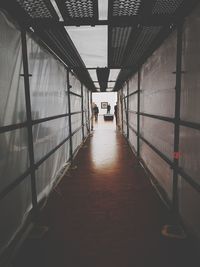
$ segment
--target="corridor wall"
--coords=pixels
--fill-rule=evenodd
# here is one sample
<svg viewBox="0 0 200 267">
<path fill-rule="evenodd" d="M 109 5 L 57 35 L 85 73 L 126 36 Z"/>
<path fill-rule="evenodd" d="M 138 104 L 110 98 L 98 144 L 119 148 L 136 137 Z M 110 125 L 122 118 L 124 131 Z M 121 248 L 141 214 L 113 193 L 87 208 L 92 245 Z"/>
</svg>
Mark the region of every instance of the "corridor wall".
<svg viewBox="0 0 200 267">
<path fill-rule="evenodd" d="M 27 221 L 38 207 L 38 202 L 48 196 L 58 178 L 68 162 L 71 161 L 81 144 L 87 136 L 90 130 L 89 93 L 88 89 L 81 83 L 75 75 L 68 71 L 64 65 L 53 55 L 32 35 L 28 34 L 9 18 L 4 12 L 0 10 L 0 103 L 0 212 L 1 216 L 0 225 L 0 256 L 21 231 Z"/>
<path fill-rule="evenodd" d="M 154 182 L 157 186 L 165 200 L 175 213 L 179 214 L 180 218 L 187 227 L 196 237 L 200 238 L 200 178 L 199 174 L 200 166 L 200 121 L 199 117 L 200 111 L 199 101 L 200 95 L 199 85 L 200 69 L 200 39 L 198 33 L 200 25 L 200 5 L 193 12 L 184 22 L 179 25 L 162 44 L 146 61 L 130 79 L 124 83 L 123 88 L 119 91 L 119 95 L 123 100 L 123 107 L 121 112 L 123 115 L 123 131 L 131 146 L 137 155 L 152 175 Z"/>
</svg>

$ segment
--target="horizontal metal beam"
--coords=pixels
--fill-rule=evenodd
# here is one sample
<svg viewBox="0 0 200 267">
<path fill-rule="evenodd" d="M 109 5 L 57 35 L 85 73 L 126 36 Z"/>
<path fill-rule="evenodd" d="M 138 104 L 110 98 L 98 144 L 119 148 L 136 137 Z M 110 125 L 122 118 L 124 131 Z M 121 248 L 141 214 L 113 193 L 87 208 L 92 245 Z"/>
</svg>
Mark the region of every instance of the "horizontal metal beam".
<svg viewBox="0 0 200 267">
<path fill-rule="evenodd" d="M 138 93 L 139 91 L 140 90 L 135 90 L 135 91 L 129 94 L 122 98 L 126 98 Z"/>
<path fill-rule="evenodd" d="M 134 16 L 128 17 L 130 16 L 118 17 L 112 17 L 111 19 L 107 20 L 89 20 L 91 19 L 85 20 L 79 19 L 76 20 L 58 21 L 50 19 L 34 19 L 30 20 L 27 24 L 27 26 L 32 27 L 36 26 L 36 25 L 41 27 L 44 28 L 54 27 L 59 25 L 64 26 L 78 26 L 76 27 L 85 26 L 89 26 L 93 27 L 101 25 L 104 26 L 134 26 L 140 24 L 138 25 L 147 26 L 159 26 L 168 25 L 172 23 L 175 23 L 179 18 L 169 15 L 165 15 L 161 15 L 139 16 Z"/>
<path fill-rule="evenodd" d="M 0 200 L 2 200 L 7 194 L 13 190 L 26 178 L 30 175 L 31 172 L 30 169 L 27 169 L 26 171 L 17 178 L 16 177 L 15 181 L 10 184 L 4 189 L 0 192 Z M 34 164 L 34 169 L 38 169 L 41 164 L 47 159 L 55 152 L 66 142 L 69 140 L 70 136 L 69 136 L 66 138 L 54 148 L 37 162 L 37 163 Z M 72 136 L 82 129 L 82 127 L 85 127 L 85 123 L 83 126 L 81 126 L 75 130 L 72 134 Z"/>
<path fill-rule="evenodd" d="M 69 115 L 74 115 L 82 113 L 81 111 L 76 111 L 78 112 L 73 112 Z M 85 112 L 84 110 L 83 112 Z"/>
<path fill-rule="evenodd" d="M 36 169 L 47 159 L 57 150 L 66 142 L 70 139 L 70 136 L 70 135 L 61 142 L 47 154 L 41 159 L 36 163 L 35 162 L 35 167 Z M 81 126 L 73 132 L 72 131 L 72 135 L 71 136 L 72 136 L 78 132 L 82 127 L 83 127 L 85 126 Z"/>
<path fill-rule="evenodd" d="M 137 111 L 129 110 L 129 113 L 136 114 L 137 116 L 138 112 Z"/>
<path fill-rule="evenodd" d="M 49 117 L 39 119 L 33 120 L 32 121 L 32 125 L 33 125 L 49 121 L 54 120 L 60 118 L 69 116 L 69 113 L 65 113 L 63 114 L 57 115 Z"/>
<path fill-rule="evenodd" d="M 160 120 L 165 121 L 172 123 L 175 123 L 175 118 L 168 117 L 164 116 L 155 115 L 141 112 L 140 111 L 139 115 L 142 116 L 148 117 Z M 200 130 L 200 124 L 198 123 L 191 122 L 187 121 L 180 120 L 180 125 L 183 126 L 194 129 L 199 130 Z M 138 112 L 130 110 L 128 111 L 131 113 L 138 114 Z"/>
<path fill-rule="evenodd" d="M 0 129 L 0 134 L 19 129 L 27 127 L 27 122 L 24 122 L 20 123 L 11 125 L 1 126 Z M 63 114 L 57 115 L 43 118 L 34 120 L 31 121 L 31 124 L 34 125 L 45 122 L 69 116 L 69 113 L 65 113 Z M 80 114 L 81 112 L 82 111 L 78 111 L 76 112 L 72 112 L 71 115 Z M 74 94 L 78 96 L 80 95 Z M 84 110 L 83 112 L 85 112 Z"/>
<path fill-rule="evenodd" d="M 35 169 L 36 169 L 47 159 L 55 152 L 65 143 L 69 140 L 70 136 L 69 136 L 66 138 L 61 142 L 54 148 L 48 153 L 37 162 L 35 164 Z"/>
<path fill-rule="evenodd" d="M 129 124 L 129 127 L 131 131 L 135 133 L 136 137 L 138 135 L 136 130 Z"/>
<path fill-rule="evenodd" d="M 156 119 L 169 122 L 174 123 L 175 123 L 175 119 L 173 118 L 168 117 L 164 116 L 155 115 L 141 112 L 140 111 L 139 115 L 152 118 L 155 119 Z"/>
<path fill-rule="evenodd" d="M 133 68 L 131 66 L 129 67 L 130 66 L 126 67 L 119 66 L 121 67 L 111 66 L 104 66 L 104 68 L 115 69 L 113 70 L 117 69 L 118 70 L 125 69 L 125 70 Z M 98 68 L 96 67 L 89 67 L 85 68 L 85 69 L 90 70 L 95 70 Z M 74 70 L 79 69 L 83 69 L 82 67 L 75 67 L 70 69 Z"/>
<path fill-rule="evenodd" d="M 200 130 L 200 123 L 196 123 L 182 120 L 180 120 L 180 125 L 183 126 L 198 130 Z"/>
<path fill-rule="evenodd" d="M 4 189 L 0 192 L 0 200 L 1 200 L 10 192 L 16 188 L 16 186 L 18 186 L 24 179 L 28 177 L 28 174 L 29 176 L 31 172 L 30 169 L 28 169 L 16 179 Z"/>
<path fill-rule="evenodd" d="M 108 82 L 116 82 L 116 80 L 108 80 Z M 99 81 L 92 81 L 95 83 L 99 83 Z"/>
<path fill-rule="evenodd" d="M 20 123 L 11 125 L 1 126 L 0 129 L 0 134 L 3 133 L 16 130 L 22 128 L 26 127 L 27 126 L 27 122 L 24 122 Z"/>
<path fill-rule="evenodd" d="M 168 163 L 170 167 L 173 167 L 173 161 L 171 160 L 160 151 L 146 139 L 142 136 L 140 134 L 140 137 L 139 135 L 140 139 L 144 142 L 155 152 L 166 162 Z"/>
<path fill-rule="evenodd" d="M 178 168 L 178 172 L 180 176 L 184 178 L 193 188 L 200 193 L 200 184 L 193 180 L 192 177 L 185 173 L 183 169 L 182 168 Z"/>
<path fill-rule="evenodd" d="M 71 91 L 69 93 L 72 95 L 82 98 L 82 96 Z"/>
<path fill-rule="evenodd" d="M 167 163 L 168 163 L 171 168 L 174 169 L 175 167 L 173 161 L 172 161 L 167 157 L 153 145 L 150 142 L 140 135 L 139 134 L 139 138 L 144 142 L 157 154 Z M 177 170 L 178 174 L 184 178 L 186 182 L 190 184 L 197 192 L 200 192 L 200 184 L 199 184 L 189 175 L 181 168 L 179 167 Z M 129 128 L 134 132 L 136 136 L 138 136 L 137 132 L 133 127 L 129 125 Z"/>
</svg>

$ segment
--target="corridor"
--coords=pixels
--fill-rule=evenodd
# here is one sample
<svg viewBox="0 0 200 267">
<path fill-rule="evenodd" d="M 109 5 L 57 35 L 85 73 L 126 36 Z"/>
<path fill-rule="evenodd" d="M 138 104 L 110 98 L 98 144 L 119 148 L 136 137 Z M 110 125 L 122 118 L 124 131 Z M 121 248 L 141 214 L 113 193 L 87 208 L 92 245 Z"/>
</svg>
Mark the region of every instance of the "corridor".
<svg viewBox="0 0 200 267">
<path fill-rule="evenodd" d="M 0 215 L 0 267 L 196 267 L 200 266 L 200 231 L 200 98 L 200 2 L 195 0 L 9 0 L 0 0 L 0 7 Z M 107 120 L 111 119 L 113 114 L 117 118 L 117 122 L 103 120 L 105 113 Z M 98 121 L 93 123 L 94 116 L 99 116 Z"/>
<path fill-rule="evenodd" d="M 97 267 L 151 267 L 173 267 L 196 266 L 195 252 L 189 240 L 181 240 L 169 239 L 161 235 L 162 226 L 171 222 L 170 214 L 155 192 L 143 168 L 139 165 L 126 140 L 115 127 L 115 122 L 105 122 L 100 116 L 98 123 L 94 123 L 94 130 L 76 157 L 71 168 L 51 194 L 47 204 L 42 213 L 40 223 L 49 227 L 49 231 L 40 239 L 27 239 L 14 260 L 13 267 Z"/>
</svg>

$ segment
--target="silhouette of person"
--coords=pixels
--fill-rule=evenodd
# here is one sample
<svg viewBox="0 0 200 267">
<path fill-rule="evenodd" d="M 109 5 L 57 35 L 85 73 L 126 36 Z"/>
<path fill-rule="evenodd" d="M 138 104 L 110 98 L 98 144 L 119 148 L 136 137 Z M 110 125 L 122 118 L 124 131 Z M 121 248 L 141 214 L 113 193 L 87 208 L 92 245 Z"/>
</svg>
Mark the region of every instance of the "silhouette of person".
<svg viewBox="0 0 200 267">
<path fill-rule="evenodd" d="M 111 107 L 109 103 L 107 106 L 107 114 L 110 114 Z"/>
<path fill-rule="evenodd" d="M 98 106 L 95 104 L 93 110 L 94 115 L 95 119 L 96 122 L 98 120 L 98 116 L 99 110 Z"/>
</svg>

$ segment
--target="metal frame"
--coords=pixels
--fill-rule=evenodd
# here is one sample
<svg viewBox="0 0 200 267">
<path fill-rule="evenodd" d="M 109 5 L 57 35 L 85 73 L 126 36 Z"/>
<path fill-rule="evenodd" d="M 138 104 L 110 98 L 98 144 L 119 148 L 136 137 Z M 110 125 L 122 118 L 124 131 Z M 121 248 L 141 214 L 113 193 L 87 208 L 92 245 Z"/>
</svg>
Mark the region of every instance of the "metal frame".
<svg viewBox="0 0 200 267">
<path fill-rule="evenodd" d="M 38 203 L 37 199 L 36 182 L 36 178 L 34 164 L 35 166 L 34 151 L 33 139 L 32 126 L 32 122 L 31 124 L 32 119 L 31 106 L 30 92 L 29 75 L 28 63 L 27 48 L 26 36 L 26 32 L 25 30 L 21 30 L 21 35 L 22 51 L 24 75 L 24 81 L 25 95 L 26 111 L 27 121 L 28 141 L 28 148 L 30 165 L 31 185 L 32 198 L 33 212 L 35 218 L 37 217 L 38 213 Z"/>
<path fill-rule="evenodd" d="M 141 76 L 141 72 L 139 68 L 138 73 L 138 85 L 137 100 L 137 156 L 139 159 L 140 155 L 140 94 L 141 90 L 140 86 Z"/>
<path fill-rule="evenodd" d="M 70 95 L 74 95 L 82 98 L 82 104 L 83 102 L 83 94 L 79 95 L 70 91 L 69 74 L 69 69 L 67 69 L 67 93 L 69 108 L 68 113 L 61 114 L 53 116 L 32 120 L 31 108 L 30 89 L 29 78 L 30 76 L 28 68 L 28 58 L 27 51 L 26 34 L 26 30 L 22 29 L 21 31 L 22 53 L 23 64 L 24 74 L 21 75 L 24 79 L 25 96 L 26 106 L 27 120 L 24 122 L 11 125 L 1 126 L 0 129 L 0 134 L 2 134 L 19 129 L 27 129 L 28 133 L 28 150 L 29 154 L 30 166 L 25 172 L 20 175 L 12 182 L 0 191 L 0 201 L 3 199 L 23 181 L 30 175 L 31 179 L 32 201 L 33 208 L 31 213 L 33 214 L 33 220 L 36 221 L 39 213 L 39 208 L 38 204 L 36 188 L 36 178 L 35 173 L 39 166 L 44 162 L 53 154 L 65 143 L 70 140 L 70 162 L 77 151 L 79 146 L 73 154 L 72 141 L 72 136 L 82 129 L 84 130 L 85 125 L 83 120 L 79 128 L 72 132 L 71 125 L 71 115 L 82 114 L 82 118 L 85 111 L 83 110 L 75 112 L 71 112 L 71 104 Z M 58 119 L 65 117 L 69 117 L 69 135 L 43 157 L 39 161 L 35 162 L 34 156 L 34 152 L 33 137 L 32 128 L 34 125 L 49 121 Z M 88 97 L 89 95 L 89 89 L 88 91 Z M 89 102 L 88 107 L 89 109 Z"/>
<path fill-rule="evenodd" d="M 73 158 L 73 150 L 72 135 L 71 119 L 71 104 L 70 93 L 71 95 L 70 88 L 71 88 L 69 74 L 69 70 L 67 70 L 67 89 L 68 95 L 67 93 L 68 99 L 68 107 L 69 117 L 68 115 L 69 121 L 69 127 L 70 143 L 70 162 Z"/>
<path fill-rule="evenodd" d="M 83 85 L 81 82 L 81 104 L 82 118 L 81 116 L 82 124 L 82 140 L 83 142 L 85 138 L 84 135 L 84 113 L 83 98 Z"/>
<path fill-rule="evenodd" d="M 179 123 L 180 119 L 180 113 L 181 103 L 180 105 L 181 99 L 181 84 L 182 64 L 182 40 L 183 22 L 180 22 L 177 27 L 177 45 L 176 72 L 176 77 L 175 98 L 175 109 L 174 136 L 174 154 L 179 152 L 179 147 L 180 131 L 180 127 Z M 174 155 L 174 159 L 173 178 L 173 195 L 172 197 L 173 211 L 175 215 L 177 214 L 179 209 L 178 196 L 178 174 L 179 162 L 179 158 Z"/>
<path fill-rule="evenodd" d="M 165 121 L 174 124 L 174 153 L 179 152 L 180 125 L 182 126 L 197 130 L 200 130 L 200 124 L 192 122 L 181 120 L 180 115 L 180 108 L 181 86 L 181 76 L 182 72 L 181 68 L 182 54 L 182 35 L 183 21 L 180 21 L 177 27 L 177 48 L 176 65 L 176 69 L 175 76 L 176 74 L 175 110 L 175 117 L 168 117 L 145 113 L 140 111 L 141 78 L 141 74 L 140 67 L 138 67 L 138 82 L 138 86 L 137 90 L 123 97 L 124 100 L 137 93 L 137 111 L 129 110 L 129 113 L 137 114 L 137 131 L 127 122 L 123 118 L 122 125 L 125 121 L 127 123 L 130 130 L 136 134 L 137 138 L 137 149 L 136 153 L 139 160 L 142 160 L 140 153 L 140 139 L 146 144 L 163 160 L 168 164 L 173 171 L 173 196 L 171 206 L 172 212 L 176 219 L 178 218 L 179 214 L 178 191 L 178 178 L 179 174 L 193 189 L 200 193 L 200 185 L 188 174 L 179 166 L 179 158 L 174 156 L 173 160 L 170 159 L 152 144 L 145 138 L 141 135 L 140 130 L 140 117 L 143 116 L 158 120 Z M 122 94 L 124 89 L 125 85 L 122 88 Z M 169 203 L 168 198 L 166 203 Z M 121 110 L 123 111 L 124 106 Z"/>
<path fill-rule="evenodd" d="M 129 141 L 129 97 L 127 97 L 127 108 L 126 113 L 127 115 L 126 114 L 127 124 L 127 138 Z M 127 95 L 129 95 L 129 79 L 126 84 L 127 84 Z M 125 99 L 124 100 L 125 102 Z"/>
</svg>

